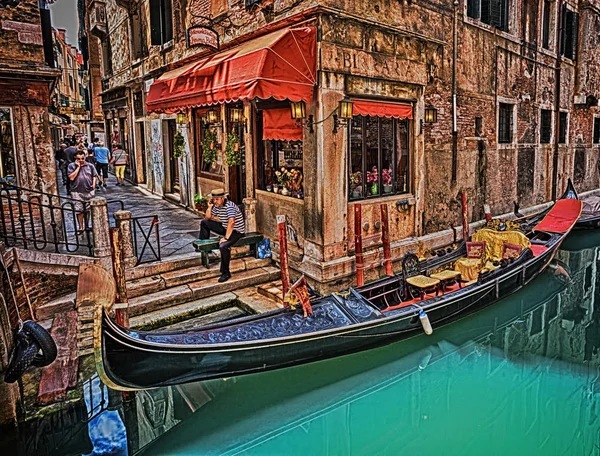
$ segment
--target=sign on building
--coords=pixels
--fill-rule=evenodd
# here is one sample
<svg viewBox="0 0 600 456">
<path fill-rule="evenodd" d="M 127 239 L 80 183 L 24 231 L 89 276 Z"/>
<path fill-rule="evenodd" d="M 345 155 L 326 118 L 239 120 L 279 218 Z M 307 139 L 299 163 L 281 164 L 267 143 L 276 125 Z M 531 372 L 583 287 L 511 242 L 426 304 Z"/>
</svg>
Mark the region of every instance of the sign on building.
<svg viewBox="0 0 600 456">
<path fill-rule="evenodd" d="M 219 38 L 217 32 L 209 27 L 204 26 L 200 25 L 192 26 L 187 30 L 187 46 L 189 47 L 202 46 L 217 50 L 219 49 Z"/>
</svg>

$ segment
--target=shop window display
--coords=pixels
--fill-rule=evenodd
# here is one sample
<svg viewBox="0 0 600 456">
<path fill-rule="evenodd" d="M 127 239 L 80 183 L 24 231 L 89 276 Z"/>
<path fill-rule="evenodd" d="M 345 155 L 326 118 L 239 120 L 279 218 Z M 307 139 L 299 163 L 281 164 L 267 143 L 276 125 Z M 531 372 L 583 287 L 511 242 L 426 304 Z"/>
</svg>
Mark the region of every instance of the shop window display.
<svg viewBox="0 0 600 456">
<path fill-rule="evenodd" d="M 350 139 L 349 144 L 349 200 L 355 200 L 405 193 L 409 191 L 408 120 L 374 116 L 359 116 L 354 116 L 349 126 Z"/>
<path fill-rule="evenodd" d="M 264 156 L 261 189 L 278 193 L 287 196 L 303 198 L 304 191 L 303 182 L 304 178 L 303 173 L 303 156 L 302 141 L 264 140 Z"/>
</svg>

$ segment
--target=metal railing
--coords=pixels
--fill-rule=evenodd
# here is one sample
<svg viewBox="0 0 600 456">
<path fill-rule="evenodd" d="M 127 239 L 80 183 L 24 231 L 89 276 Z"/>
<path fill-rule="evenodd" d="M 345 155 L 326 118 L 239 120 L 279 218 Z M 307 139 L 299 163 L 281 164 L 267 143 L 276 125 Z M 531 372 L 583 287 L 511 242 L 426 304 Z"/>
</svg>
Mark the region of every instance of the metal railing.
<svg viewBox="0 0 600 456">
<path fill-rule="evenodd" d="M 138 265 L 142 263 L 161 260 L 159 225 L 159 219 L 157 215 L 149 215 L 151 216 L 131 217 L 131 226 L 133 242 L 134 252 L 136 256 Z M 150 219 L 150 224 L 145 226 L 142 225 L 141 221 Z"/>
</svg>

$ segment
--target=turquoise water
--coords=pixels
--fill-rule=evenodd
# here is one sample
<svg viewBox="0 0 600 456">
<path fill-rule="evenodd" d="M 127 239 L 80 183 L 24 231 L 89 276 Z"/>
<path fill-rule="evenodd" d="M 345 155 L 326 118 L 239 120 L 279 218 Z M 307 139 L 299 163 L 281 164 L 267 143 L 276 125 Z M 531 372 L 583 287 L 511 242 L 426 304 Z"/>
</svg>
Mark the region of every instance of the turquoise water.
<svg viewBox="0 0 600 456">
<path fill-rule="evenodd" d="M 100 411 L 88 422 L 87 450 L 67 454 L 220 455 L 330 455 L 600 455 L 600 310 L 596 310 L 595 300 L 600 303 L 600 279 L 598 265 L 600 233 L 576 233 L 569 238 L 557 257 L 571 278 L 560 280 L 549 270 L 526 288 L 487 309 L 442 328 L 434 328 L 433 336 L 422 335 L 385 347 L 340 358 L 272 372 L 127 394 L 109 391 L 94 377 L 84 385 L 86 409 Z"/>
</svg>

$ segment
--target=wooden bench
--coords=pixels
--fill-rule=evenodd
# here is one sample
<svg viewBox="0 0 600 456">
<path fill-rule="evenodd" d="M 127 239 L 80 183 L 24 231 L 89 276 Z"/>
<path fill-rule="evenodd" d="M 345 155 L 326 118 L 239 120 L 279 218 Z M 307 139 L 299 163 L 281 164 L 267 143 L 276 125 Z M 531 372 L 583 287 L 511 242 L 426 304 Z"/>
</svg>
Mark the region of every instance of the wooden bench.
<svg viewBox="0 0 600 456">
<path fill-rule="evenodd" d="M 203 266 L 208 268 L 209 262 L 208 253 L 219 248 L 219 242 L 221 238 L 212 238 L 203 240 L 199 239 L 192 242 L 196 252 L 200 252 L 202 256 L 202 262 Z M 259 233 L 254 232 L 252 233 L 247 233 L 235 243 L 232 247 L 246 246 L 250 246 L 250 255 L 256 257 L 257 251 L 257 244 L 264 239 L 263 235 Z"/>
</svg>

